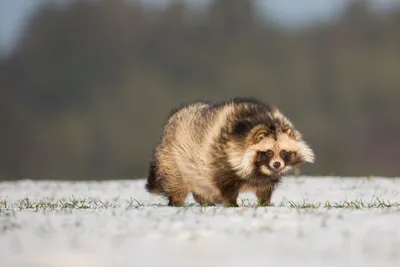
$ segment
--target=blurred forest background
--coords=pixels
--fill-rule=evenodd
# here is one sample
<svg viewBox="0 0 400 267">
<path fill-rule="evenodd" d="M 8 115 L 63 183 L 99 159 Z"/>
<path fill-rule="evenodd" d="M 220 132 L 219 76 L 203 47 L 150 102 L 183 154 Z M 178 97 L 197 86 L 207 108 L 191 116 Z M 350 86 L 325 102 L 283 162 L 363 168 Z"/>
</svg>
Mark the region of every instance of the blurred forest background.
<svg viewBox="0 0 400 267">
<path fill-rule="evenodd" d="M 188 8 L 185 1 L 172 1 L 163 9 L 150 8 L 137 1 L 109 1 L 68 1 L 69 4 L 47 4 L 40 7 L 28 21 L 16 48 L 11 54 L 0 58 L 0 179 L 88 179 L 141 178 L 146 176 L 152 149 L 160 136 L 164 121 L 169 111 L 183 103 L 197 99 L 217 101 L 236 96 L 252 96 L 277 106 L 292 120 L 316 153 L 316 163 L 302 167 L 302 174 L 313 175 L 400 176 L 400 162 L 400 9 L 379 12 L 372 10 L 367 1 L 350 1 L 338 19 L 292 30 L 281 28 L 259 12 L 253 1 L 215 0 L 202 9 Z"/>
</svg>

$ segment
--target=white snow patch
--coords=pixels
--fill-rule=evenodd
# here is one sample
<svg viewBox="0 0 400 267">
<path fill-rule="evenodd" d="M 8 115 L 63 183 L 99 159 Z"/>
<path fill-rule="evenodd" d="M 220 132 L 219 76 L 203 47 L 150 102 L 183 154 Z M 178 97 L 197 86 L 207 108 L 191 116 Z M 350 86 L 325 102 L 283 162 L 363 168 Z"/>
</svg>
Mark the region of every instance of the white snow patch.
<svg viewBox="0 0 400 267">
<path fill-rule="evenodd" d="M 149 206 L 149 204 L 167 204 L 165 199 L 149 195 L 144 189 L 144 180 L 128 181 L 78 182 L 36 181 L 0 182 L 0 202 L 6 200 L 8 206 L 0 208 L 0 267 L 58 267 L 75 266 L 79 267 L 172 266 L 217 266 L 222 267 L 251 266 L 347 266 L 400 266 L 400 207 L 361 209 L 356 210 L 331 208 L 303 209 L 276 206 L 261 208 L 246 207 L 232 208 L 215 207 L 203 208 L 196 206 L 180 208 Z M 286 177 L 271 199 L 275 205 L 285 201 L 317 203 L 361 200 L 367 203 L 377 198 L 393 203 L 400 202 L 400 178 L 385 178 L 381 177 L 363 178 L 314 177 Z M 118 203 L 114 208 L 74 209 L 19 210 L 16 203 L 26 198 L 33 202 L 43 200 L 54 202 L 70 200 L 73 195 L 75 199 L 99 200 L 103 202 Z M 255 204 L 256 198 L 252 193 L 242 193 L 239 198 Z M 128 207 L 132 197 L 144 206 Z M 186 202 L 193 203 L 191 195 Z"/>
</svg>

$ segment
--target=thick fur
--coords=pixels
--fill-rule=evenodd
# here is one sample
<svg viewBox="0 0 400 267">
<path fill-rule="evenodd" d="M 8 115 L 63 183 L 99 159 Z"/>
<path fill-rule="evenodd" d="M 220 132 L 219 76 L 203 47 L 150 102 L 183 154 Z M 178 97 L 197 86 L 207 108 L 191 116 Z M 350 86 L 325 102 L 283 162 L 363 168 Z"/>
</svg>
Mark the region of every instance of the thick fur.
<svg viewBox="0 0 400 267">
<path fill-rule="evenodd" d="M 188 194 L 193 193 L 194 200 L 203 205 L 212 205 L 220 203 L 231 206 L 237 206 L 237 198 L 240 191 L 249 190 L 255 192 L 260 204 L 266 205 L 270 204 L 272 194 L 279 183 L 282 175 L 301 163 L 305 162 L 314 163 L 314 154 L 310 147 L 304 142 L 300 133 L 286 117 L 276 108 L 271 107 L 255 99 L 236 98 L 215 104 L 198 101 L 182 106 L 171 113 L 165 125 L 161 140 L 154 150 L 146 186 L 147 191 L 154 194 L 160 194 L 168 197 L 170 206 L 182 206 Z"/>
</svg>

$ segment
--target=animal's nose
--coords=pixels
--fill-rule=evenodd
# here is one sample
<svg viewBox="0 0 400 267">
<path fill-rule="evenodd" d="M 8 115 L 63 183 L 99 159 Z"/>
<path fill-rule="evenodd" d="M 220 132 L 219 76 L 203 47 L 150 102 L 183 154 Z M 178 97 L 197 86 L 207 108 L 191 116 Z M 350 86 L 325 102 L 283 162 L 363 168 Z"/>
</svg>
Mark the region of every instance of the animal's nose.
<svg viewBox="0 0 400 267">
<path fill-rule="evenodd" d="M 274 162 L 273 165 L 273 167 L 277 169 L 281 166 L 280 162 Z"/>
</svg>

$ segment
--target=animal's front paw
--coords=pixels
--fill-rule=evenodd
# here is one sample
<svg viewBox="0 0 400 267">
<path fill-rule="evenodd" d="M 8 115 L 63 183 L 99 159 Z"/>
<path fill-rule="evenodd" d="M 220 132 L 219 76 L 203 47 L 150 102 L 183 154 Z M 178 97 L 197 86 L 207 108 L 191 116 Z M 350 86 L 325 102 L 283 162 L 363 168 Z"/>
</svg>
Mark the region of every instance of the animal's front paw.
<svg viewBox="0 0 400 267">
<path fill-rule="evenodd" d="M 239 206 L 236 201 L 224 201 L 224 206 L 227 207 L 239 207 Z"/>
<path fill-rule="evenodd" d="M 258 206 L 263 207 L 272 206 L 272 203 L 269 201 L 258 201 Z"/>
</svg>

